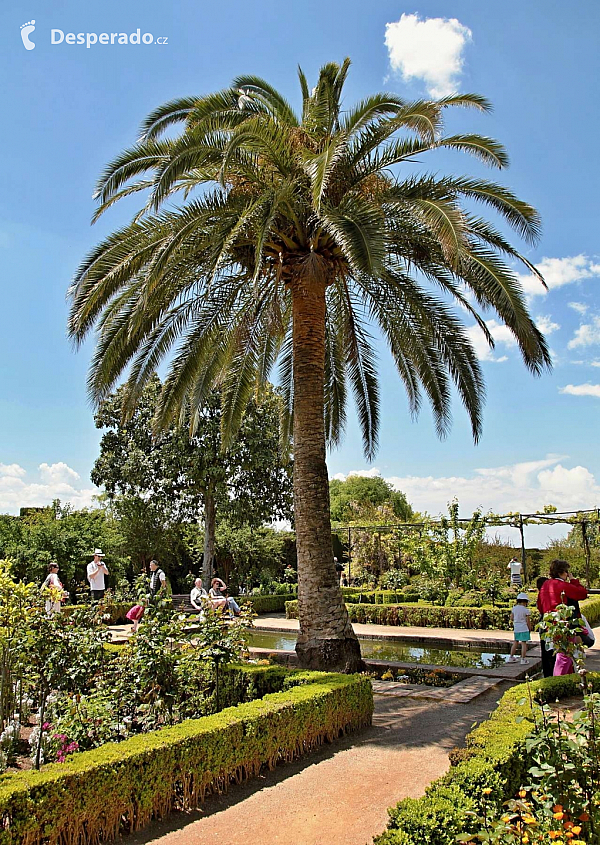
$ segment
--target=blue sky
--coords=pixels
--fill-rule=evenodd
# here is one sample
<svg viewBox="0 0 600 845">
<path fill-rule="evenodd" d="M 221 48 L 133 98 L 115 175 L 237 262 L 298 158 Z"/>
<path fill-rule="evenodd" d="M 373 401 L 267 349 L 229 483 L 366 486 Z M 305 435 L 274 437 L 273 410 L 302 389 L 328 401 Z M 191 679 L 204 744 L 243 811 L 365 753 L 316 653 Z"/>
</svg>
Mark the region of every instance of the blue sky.
<svg viewBox="0 0 600 845">
<path fill-rule="evenodd" d="M 17 512 L 20 505 L 46 503 L 56 496 L 84 505 L 94 493 L 89 478 L 99 439 L 86 396 L 85 380 L 91 344 L 75 353 L 66 338 L 66 288 L 81 258 L 104 234 L 125 222 L 132 207 L 116 208 L 91 228 L 93 184 L 108 160 L 135 140 L 141 119 L 155 106 L 173 97 L 217 90 L 243 71 L 265 76 L 297 103 L 296 64 L 314 79 L 321 63 L 350 56 L 354 64 L 347 89 L 348 102 L 385 88 L 411 99 L 455 90 L 480 92 L 494 102 L 494 114 L 454 113 L 451 131 L 479 131 L 499 138 L 508 148 L 512 166 L 502 174 L 489 173 L 471 160 L 446 152 L 422 162 L 429 170 L 488 175 L 503 182 L 541 210 L 544 236 L 535 248 L 522 245 L 523 253 L 546 273 L 549 293 L 522 277 L 534 317 L 547 332 L 555 363 L 553 372 L 536 380 L 524 369 L 505 329 L 490 322 L 498 343 L 492 354 L 472 335 L 482 357 L 488 391 L 483 438 L 474 447 L 465 414 L 457 405 L 452 432 L 444 442 L 437 439 L 427 407 L 416 422 L 410 419 L 402 389 L 388 358 L 381 354 L 382 420 L 379 455 L 371 467 L 363 460 L 358 430 L 351 417 L 344 445 L 328 457 L 331 475 L 359 471 L 379 472 L 402 488 L 417 508 L 437 514 L 452 495 L 458 495 L 464 514 L 478 505 L 496 510 L 532 510 L 550 501 L 561 509 L 600 505 L 600 471 L 596 435 L 600 390 L 600 264 L 597 155 L 600 8 L 595 0 L 567 4 L 553 0 L 531 0 L 527 3 L 425 2 L 290 2 L 157 3 L 152 0 L 87 4 L 70 0 L 32 0 L 4 3 L 0 12 L 3 144 L 0 202 L 0 255 L 2 259 L 2 330 L 0 334 L 0 512 Z M 153 34 L 153 44 L 66 44 L 66 33 L 136 32 Z M 34 20 L 29 36 L 36 48 L 25 50 L 20 26 Z M 63 43 L 51 44 L 51 29 L 65 33 Z"/>
</svg>

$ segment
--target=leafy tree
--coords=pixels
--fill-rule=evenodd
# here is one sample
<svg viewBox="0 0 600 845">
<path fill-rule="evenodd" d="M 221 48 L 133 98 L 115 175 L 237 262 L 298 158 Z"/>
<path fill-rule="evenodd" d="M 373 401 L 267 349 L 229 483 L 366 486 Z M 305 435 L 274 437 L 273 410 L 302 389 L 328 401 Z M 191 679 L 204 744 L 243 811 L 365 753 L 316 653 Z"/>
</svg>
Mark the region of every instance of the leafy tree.
<svg viewBox="0 0 600 845">
<path fill-rule="evenodd" d="M 387 524 L 390 514 L 395 522 L 407 522 L 412 518 L 413 512 L 403 493 L 395 490 L 381 476 L 369 477 L 350 475 L 346 480 L 332 479 L 329 483 L 332 521 L 347 524 L 357 520 L 367 520 L 376 524 Z M 377 522 L 378 518 L 385 521 Z"/>
<path fill-rule="evenodd" d="M 480 510 L 476 510 L 469 520 L 459 520 L 459 506 L 456 499 L 448 503 L 448 516 L 443 516 L 438 520 L 427 521 L 422 531 L 408 533 L 403 540 L 403 547 L 415 567 L 425 576 L 434 582 L 437 598 L 444 601 L 450 589 L 464 586 L 474 570 L 474 558 L 485 533 L 486 523 Z"/>
<path fill-rule="evenodd" d="M 289 532 L 280 531 L 264 526 L 256 528 L 246 525 L 238 526 L 228 520 L 222 520 L 217 523 L 215 538 L 215 559 L 219 574 L 231 588 L 253 585 L 266 571 L 273 580 L 279 573 L 283 578 L 283 569 L 286 562 L 286 544 L 289 544 L 293 535 Z M 188 541 L 192 550 L 203 544 L 203 536 L 192 529 L 189 533 Z"/>
<path fill-rule="evenodd" d="M 131 417 L 123 423 L 125 389 L 121 388 L 104 400 L 96 416 L 97 427 L 107 429 L 101 440 L 100 453 L 92 471 L 93 483 L 104 486 L 109 500 L 120 494 L 115 500 L 116 511 L 130 519 L 135 515 L 139 553 L 142 558 L 154 555 L 170 540 L 175 540 L 174 528 L 179 522 L 196 520 L 203 509 L 204 524 L 203 577 L 209 580 L 215 548 L 216 513 L 218 509 L 236 524 L 256 526 L 273 519 L 290 517 L 291 485 L 288 462 L 280 447 L 279 422 L 279 398 L 270 387 L 266 387 L 261 398 L 250 401 L 235 438 L 224 446 L 221 435 L 221 406 L 219 393 L 213 392 L 195 412 L 194 435 L 189 434 L 189 417 L 186 426 L 173 424 L 156 437 L 153 432 L 153 420 L 161 397 L 161 385 L 157 376 L 153 376 L 146 385 Z"/>
<path fill-rule="evenodd" d="M 45 577 L 50 559 L 59 562 L 61 582 L 73 592 L 80 582 L 86 582 L 86 568 L 95 547 L 100 547 L 105 551 L 109 565 L 110 578 L 115 579 L 126 570 L 129 561 L 122 551 L 122 540 L 119 523 L 108 513 L 101 509 L 88 509 L 76 510 L 68 503 L 63 504 L 56 499 L 52 506 L 39 511 L 29 513 L 23 518 L 0 517 L 0 557 L 12 558 L 15 578 L 25 578 L 39 582 Z"/>
<path fill-rule="evenodd" d="M 201 97 L 179 99 L 158 108 L 145 120 L 140 141 L 109 164 L 97 187 L 98 217 L 120 199 L 147 192 L 132 222 L 110 235 L 85 258 L 70 289 L 69 336 L 81 343 L 96 324 L 99 336 L 88 379 L 92 399 L 99 403 L 129 367 L 124 399 L 131 413 L 152 371 L 167 358 L 167 377 L 157 416 L 157 428 L 166 427 L 189 402 L 202 403 L 217 382 L 221 385 L 225 442 L 232 438 L 253 392 L 279 359 L 289 432 L 293 427 L 295 523 L 298 547 L 300 632 L 296 649 L 302 666 L 355 669 L 361 666 L 359 645 L 348 619 L 333 562 L 325 442 L 338 443 L 345 425 L 348 381 L 353 391 L 368 459 L 376 452 L 379 424 L 379 393 L 371 324 L 384 336 L 406 389 L 410 410 L 416 414 L 426 391 L 440 435 L 449 430 L 453 383 L 470 418 L 474 439 L 481 434 L 484 385 L 478 358 L 461 319 L 468 313 L 492 346 L 492 338 L 478 309 L 490 312 L 511 331 L 527 367 L 537 375 L 551 365 L 544 338 L 529 315 L 513 261 L 540 275 L 496 228 L 472 209 L 477 202 L 499 213 L 505 222 L 532 243 L 540 233 L 538 212 L 506 188 L 484 179 L 416 172 L 415 163 L 440 147 L 466 152 L 495 168 L 509 163 L 502 145 L 475 133 L 443 135 L 443 112 L 457 106 L 489 111 L 487 100 L 473 93 L 410 103 L 393 94 L 376 94 L 342 110 L 343 92 L 350 62 L 325 64 L 313 88 L 300 70 L 301 115 L 270 84 L 254 76 L 239 76 L 228 89 Z"/>
</svg>

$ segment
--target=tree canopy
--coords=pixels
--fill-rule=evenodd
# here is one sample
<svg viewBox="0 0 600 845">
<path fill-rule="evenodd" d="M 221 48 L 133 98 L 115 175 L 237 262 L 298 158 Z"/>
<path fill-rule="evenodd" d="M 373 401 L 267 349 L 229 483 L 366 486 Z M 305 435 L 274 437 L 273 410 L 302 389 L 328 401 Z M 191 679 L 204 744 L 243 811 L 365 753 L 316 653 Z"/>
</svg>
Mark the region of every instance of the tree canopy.
<svg viewBox="0 0 600 845">
<path fill-rule="evenodd" d="M 409 522 L 413 515 L 413 511 L 404 494 L 396 490 L 380 476 L 369 476 L 349 475 L 345 480 L 333 479 L 329 482 L 331 519 L 335 522 L 346 524 L 357 521 L 376 522 L 379 518 L 379 524 L 386 524 L 390 516 L 397 522 Z"/>
</svg>

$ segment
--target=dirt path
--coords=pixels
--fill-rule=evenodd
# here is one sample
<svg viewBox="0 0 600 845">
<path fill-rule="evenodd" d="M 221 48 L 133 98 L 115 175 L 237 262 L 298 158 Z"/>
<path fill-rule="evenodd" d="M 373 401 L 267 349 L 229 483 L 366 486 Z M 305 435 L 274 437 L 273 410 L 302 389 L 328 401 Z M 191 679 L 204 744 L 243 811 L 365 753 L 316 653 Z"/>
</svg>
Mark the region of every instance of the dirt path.
<svg viewBox="0 0 600 845">
<path fill-rule="evenodd" d="M 230 788 L 228 794 L 210 798 L 200 811 L 190 814 L 175 814 L 167 822 L 153 825 L 140 834 L 122 839 L 124 845 L 269 845 L 366 845 L 386 827 L 387 808 L 403 797 L 421 795 L 428 784 L 445 772 L 448 766 L 448 751 L 462 741 L 475 722 L 487 717 L 506 687 L 503 683 L 465 705 L 376 695 L 374 725 L 356 736 L 346 738 L 294 763 L 281 765 L 271 772 L 240 786 Z"/>
</svg>

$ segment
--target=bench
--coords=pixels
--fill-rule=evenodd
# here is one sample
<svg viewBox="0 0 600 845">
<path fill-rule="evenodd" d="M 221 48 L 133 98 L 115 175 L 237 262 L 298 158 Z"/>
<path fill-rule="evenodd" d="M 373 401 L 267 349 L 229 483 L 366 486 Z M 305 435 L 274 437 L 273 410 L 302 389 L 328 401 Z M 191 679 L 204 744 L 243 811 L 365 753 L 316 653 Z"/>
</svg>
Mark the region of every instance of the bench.
<svg viewBox="0 0 600 845">
<path fill-rule="evenodd" d="M 189 614 L 197 614 L 198 612 L 191 604 L 189 594 L 172 594 L 172 601 L 175 608 L 181 612 Z"/>
</svg>

